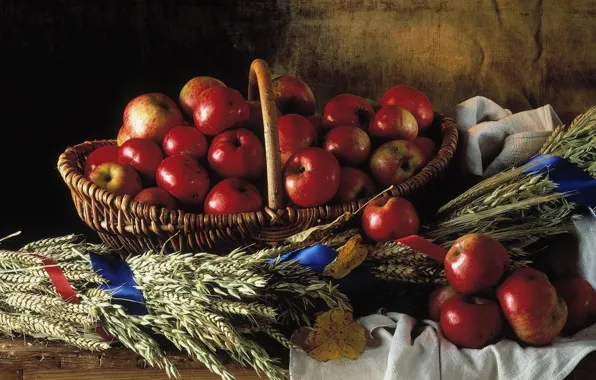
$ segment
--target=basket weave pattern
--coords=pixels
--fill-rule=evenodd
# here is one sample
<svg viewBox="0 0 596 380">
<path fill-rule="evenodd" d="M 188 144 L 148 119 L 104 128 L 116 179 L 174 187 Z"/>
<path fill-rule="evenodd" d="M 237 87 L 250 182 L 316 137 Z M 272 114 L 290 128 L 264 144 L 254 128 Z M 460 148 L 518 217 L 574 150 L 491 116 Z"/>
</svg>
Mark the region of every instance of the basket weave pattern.
<svg viewBox="0 0 596 380">
<path fill-rule="evenodd" d="M 106 244 L 125 253 L 139 254 L 151 249 L 161 249 L 163 244 L 166 252 L 181 250 L 196 252 L 208 250 L 215 252 L 243 244 L 278 242 L 309 227 L 331 221 L 346 212 L 355 212 L 371 198 L 365 198 L 350 202 L 303 209 L 295 207 L 281 208 L 281 175 L 279 165 L 279 153 L 276 117 L 271 116 L 275 113 L 269 75 L 266 64 L 260 60 L 256 60 L 251 68 L 249 99 L 256 97 L 256 84 L 263 107 L 268 188 L 268 205 L 261 211 L 249 213 L 225 215 L 197 214 L 160 208 L 137 202 L 127 195 L 117 196 L 104 190 L 82 176 L 85 162 L 91 152 L 105 145 L 116 144 L 116 140 L 88 141 L 68 148 L 58 159 L 58 169 L 70 192 L 80 218 L 99 235 Z M 457 145 L 458 135 L 455 123 L 441 114 L 435 114 L 435 123 L 440 124 L 442 137 L 437 156 L 413 177 L 389 191 L 387 195 L 408 196 L 441 179 L 454 155 Z"/>
</svg>

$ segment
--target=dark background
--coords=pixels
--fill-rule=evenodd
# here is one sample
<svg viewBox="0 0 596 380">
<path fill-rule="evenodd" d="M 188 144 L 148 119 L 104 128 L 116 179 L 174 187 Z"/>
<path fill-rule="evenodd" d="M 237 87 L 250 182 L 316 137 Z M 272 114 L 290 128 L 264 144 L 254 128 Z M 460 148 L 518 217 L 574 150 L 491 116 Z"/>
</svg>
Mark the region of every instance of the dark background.
<svg viewBox="0 0 596 380">
<path fill-rule="evenodd" d="M 260 19 L 284 19 L 265 0 L 239 12 L 240 1 L 213 1 L 113 2 L 53 1 L 40 5 L 32 1 L 2 1 L 0 13 L 0 77 L 3 142 L 0 182 L 0 237 L 22 229 L 22 235 L 4 242 L 2 247 L 19 247 L 32 240 L 72 233 L 84 233 L 87 238 L 96 239 L 94 233 L 79 219 L 68 190 L 57 169 L 58 156 L 68 147 L 87 140 L 115 138 L 122 121 L 122 112 L 127 102 L 135 96 L 149 92 L 162 92 L 177 100 L 179 91 L 187 80 L 195 76 L 206 75 L 217 77 L 246 95 L 248 68 L 255 57 L 265 58 L 274 51 L 274 36 L 283 29 L 271 21 L 265 27 Z"/>
</svg>

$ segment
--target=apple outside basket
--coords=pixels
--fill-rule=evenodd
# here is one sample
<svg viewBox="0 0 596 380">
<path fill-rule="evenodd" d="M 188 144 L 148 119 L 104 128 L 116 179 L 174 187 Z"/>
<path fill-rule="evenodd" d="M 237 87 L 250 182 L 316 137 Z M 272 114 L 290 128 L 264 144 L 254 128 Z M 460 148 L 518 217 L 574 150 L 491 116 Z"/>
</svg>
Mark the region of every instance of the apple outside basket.
<svg viewBox="0 0 596 380">
<path fill-rule="evenodd" d="M 251 64 L 249 77 L 248 100 L 255 100 L 259 95 L 262 108 L 266 158 L 267 206 L 257 212 L 226 215 L 196 214 L 162 208 L 134 201 L 129 195 L 118 196 L 99 187 L 83 176 L 84 164 L 89 154 L 102 146 L 116 144 L 116 140 L 88 141 L 68 148 L 58 159 L 59 171 L 71 192 L 74 203 L 80 217 L 87 225 L 97 232 L 103 242 L 122 253 L 141 254 L 150 249 L 168 252 L 178 251 L 227 253 L 230 248 L 251 244 L 255 247 L 277 243 L 294 234 L 316 225 L 331 222 L 346 212 L 354 212 L 366 203 L 371 197 L 340 204 L 332 204 L 309 208 L 283 207 L 283 182 L 280 159 L 276 111 L 269 70 L 265 61 L 258 59 Z M 454 155 L 457 146 L 458 134 L 455 122 L 435 112 L 435 128 L 441 127 L 436 142 L 440 141 L 438 153 L 419 173 L 389 191 L 384 195 L 401 196 L 414 195 L 441 179 Z"/>
</svg>

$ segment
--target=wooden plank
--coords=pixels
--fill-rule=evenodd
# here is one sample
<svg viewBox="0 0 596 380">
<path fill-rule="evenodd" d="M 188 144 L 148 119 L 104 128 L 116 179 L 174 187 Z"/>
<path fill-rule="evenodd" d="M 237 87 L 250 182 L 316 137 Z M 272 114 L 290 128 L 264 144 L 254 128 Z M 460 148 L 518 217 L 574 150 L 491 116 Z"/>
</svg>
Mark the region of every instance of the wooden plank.
<svg viewBox="0 0 596 380">
<path fill-rule="evenodd" d="M 112 370 L 90 371 L 40 370 L 26 370 L 23 374 L 22 380 L 78 380 L 82 379 L 89 380 L 171 380 L 166 376 L 164 372 L 152 369 L 145 370 Z M 201 369 L 197 370 L 180 370 L 182 380 L 222 380 L 219 376 L 213 374 L 206 369 Z M 260 377 L 253 371 L 248 371 L 236 370 L 231 373 L 239 380 L 266 380 L 266 377 Z M 0 377 L 3 380 L 14 380 L 9 378 Z"/>
<path fill-rule="evenodd" d="M 0 368 L 0 380 L 23 380 L 23 372 L 19 370 L 1 370 Z"/>
</svg>

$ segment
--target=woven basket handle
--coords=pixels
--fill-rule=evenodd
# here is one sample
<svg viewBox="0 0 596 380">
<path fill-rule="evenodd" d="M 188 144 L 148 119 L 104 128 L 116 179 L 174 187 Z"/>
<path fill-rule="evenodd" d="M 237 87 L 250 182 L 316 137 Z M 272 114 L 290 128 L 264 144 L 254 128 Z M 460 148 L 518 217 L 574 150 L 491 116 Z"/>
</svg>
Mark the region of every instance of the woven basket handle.
<svg viewBox="0 0 596 380">
<path fill-rule="evenodd" d="M 263 118 L 267 177 L 268 201 L 269 208 L 276 210 L 282 208 L 282 185 L 281 164 L 279 142 L 277 120 L 277 113 L 272 88 L 271 77 L 267 63 L 261 59 L 256 59 L 251 64 L 249 76 L 248 100 L 251 101 L 257 100 L 257 95 L 260 99 Z"/>
</svg>

